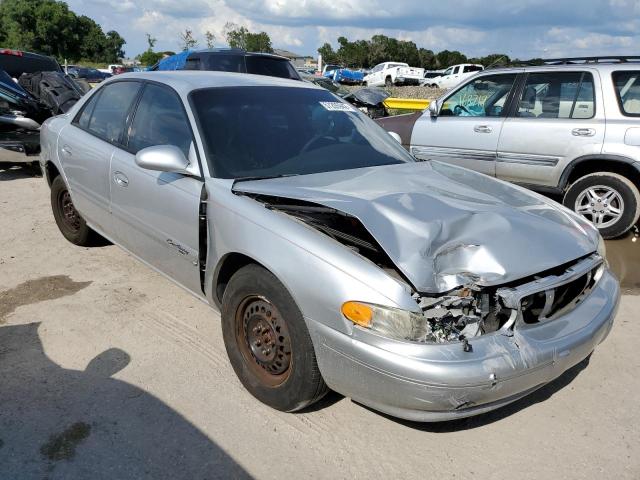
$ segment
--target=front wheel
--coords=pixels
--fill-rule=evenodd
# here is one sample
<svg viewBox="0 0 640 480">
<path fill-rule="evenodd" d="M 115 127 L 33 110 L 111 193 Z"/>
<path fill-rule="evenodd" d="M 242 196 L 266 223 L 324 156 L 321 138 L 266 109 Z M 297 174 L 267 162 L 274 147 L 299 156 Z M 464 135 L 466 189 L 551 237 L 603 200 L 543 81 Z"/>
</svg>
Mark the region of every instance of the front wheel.
<svg viewBox="0 0 640 480">
<path fill-rule="evenodd" d="M 393 82 L 391 78 L 392 77 L 386 77 L 385 82 L 385 86 L 387 87 L 391 87 L 393 86 Z"/>
<path fill-rule="evenodd" d="M 628 179 L 621 175 L 609 172 L 597 172 L 580 178 L 569 187 L 564 197 L 563 204 L 594 224 L 605 239 L 615 238 L 624 234 L 634 226 L 640 216 L 640 193 L 637 187 Z"/>
<path fill-rule="evenodd" d="M 222 325 L 224 342 L 232 367 L 246 389 L 260 401 L 278 410 L 290 412 L 302 409 L 320 399 L 328 390 L 319 371 L 312 342 L 302 314 L 291 296 L 279 280 L 267 270 L 257 265 L 252 264 L 242 268 L 232 277 L 223 295 L 222 308 Z"/>
</svg>

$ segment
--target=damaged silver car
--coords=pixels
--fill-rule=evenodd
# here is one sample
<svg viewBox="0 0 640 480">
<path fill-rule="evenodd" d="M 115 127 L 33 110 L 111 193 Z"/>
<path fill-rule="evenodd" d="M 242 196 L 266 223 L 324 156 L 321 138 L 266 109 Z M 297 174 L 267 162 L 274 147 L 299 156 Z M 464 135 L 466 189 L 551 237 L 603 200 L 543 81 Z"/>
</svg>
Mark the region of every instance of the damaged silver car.
<svg viewBox="0 0 640 480">
<path fill-rule="evenodd" d="M 492 410 L 527 395 L 590 355 L 610 330 L 619 301 L 619 285 L 608 269 L 601 237 L 589 222 L 537 194 L 465 169 L 436 162 L 418 162 L 362 112 L 325 90 L 307 83 L 267 77 L 217 72 L 158 72 L 121 75 L 100 85 L 68 113 L 46 121 L 42 129 L 42 165 L 50 186 L 53 214 L 64 237 L 78 245 L 90 245 L 98 235 L 106 237 L 220 311 L 225 345 L 233 368 L 248 391 L 263 402 L 281 411 L 296 411 L 320 399 L 329 388 L 380 411 L 410 420 L 435 421 L 464 417 Z"/>
</svg>

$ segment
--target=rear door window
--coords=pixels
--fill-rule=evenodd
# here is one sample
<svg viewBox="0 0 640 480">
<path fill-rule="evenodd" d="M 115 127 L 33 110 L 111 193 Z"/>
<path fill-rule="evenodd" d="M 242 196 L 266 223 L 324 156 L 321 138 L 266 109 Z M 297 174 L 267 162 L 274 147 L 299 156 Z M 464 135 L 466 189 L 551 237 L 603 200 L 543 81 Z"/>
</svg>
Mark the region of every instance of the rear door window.
<svg viewBox="0 0 640 480">
<path fill-rule="evenodd" d="M 176 93 L 167 87 L 151 84 L 146 84 L 129 131 L 128 148 L 133 154 L 146 147 L 161 145 L 172 145 L 181 149 L 186 158 L 188 158 L 190 145 L 192 141 L 192 135 L 188 119 L 184 110 L 182 102 Z"/>
<path fill-rule="evenodd" d="M 102 91 L 96 103 L 86 128 L 92 133 L 101 138 L 112 143 L 122 143 L 124 130 L 127 117 L 131 110 L 140 88 L 140 83 L 133 81 L 120 81 L 102 87 Z"/>
<path fill-rule="evenodd" d="M 640 116 L 640 71 L 617 71 L 613 73 L 613 81 L 621 112 L 626 116 Z"/>
<path fill-rule="evenodd" d="M 518 105 L 517 116 L 534 118 L 579 119 L 588 119 L 593 117 L 595 113 L 594 86 L 592 73 L 586 72 L 542 72 L 529 74 Z"/>
</svg>

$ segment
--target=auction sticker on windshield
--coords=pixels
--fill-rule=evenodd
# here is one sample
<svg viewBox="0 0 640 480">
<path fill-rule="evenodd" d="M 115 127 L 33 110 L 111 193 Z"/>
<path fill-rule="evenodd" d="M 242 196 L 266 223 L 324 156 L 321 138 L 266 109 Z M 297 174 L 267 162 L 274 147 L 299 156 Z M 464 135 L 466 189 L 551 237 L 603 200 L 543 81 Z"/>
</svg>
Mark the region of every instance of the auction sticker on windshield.
<svg viewBox="0 0 640 480">
<path fill-rule="evenodd" d="M 351 105 L 339 102 L 326 102 L 320 101 L 322 102 L 318 102 L 326 109 L 332 111 L 347 111 L 351 112 L 355 110 L 354 109 Z"/>
</svg>

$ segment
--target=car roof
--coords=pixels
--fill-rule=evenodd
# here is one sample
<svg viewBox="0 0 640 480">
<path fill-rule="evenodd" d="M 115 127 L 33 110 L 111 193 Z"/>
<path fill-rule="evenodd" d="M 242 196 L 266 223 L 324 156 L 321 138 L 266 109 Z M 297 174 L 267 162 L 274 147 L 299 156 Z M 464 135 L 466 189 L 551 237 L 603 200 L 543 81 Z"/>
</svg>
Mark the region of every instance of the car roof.
<svg viewBox="0 0 640 480">
<path fill-rule="evenodd" d="M 288 61 L 289 59 L 285 57 L 272 53 L 260 52 L 252 52 L 237 48 L 211 48 L 209 49 L 194 50 L 190 52 L 189 56 L 204 55 L 230 55 L 253 56 L 264 57 Z"/>
<path fill-rule="evenodd" d="M 485 69 L 484 72 L 499 73 L 520 72 L 524 71 L 528 72 L 545 71 L 560 71 L 565 70 L 572 71 L 584 69 L 593 69 L 607 73 L 623 70 L 640 70 L 640 63 L 636 62 L 594 63 L 596 62 L 585 62 L 581 63 L 551 64 L 542 65 L 528 66 L 501 67 Z"/>
<path fill-rule="evenodd" d="M 173 88 L 180 93 L 185 95 L 194 90 L 202 88 L 221 87 L 259 86 L 266 87 L 273 86 L 299 88 L 306 88 L 323 90 L 321 87 L 295 79 L 287 79 L 262 75 L 214 71 L 188 70 L 176 70 L 174 71 L 156 71 L 124 73 L 111 78 L 106 83 L 128 79 L 133 79 L 153 81 L 163 83 Z"/>
</svg>

